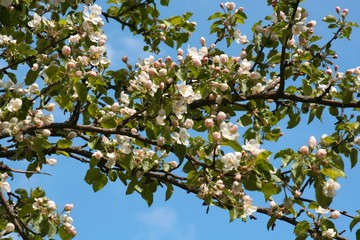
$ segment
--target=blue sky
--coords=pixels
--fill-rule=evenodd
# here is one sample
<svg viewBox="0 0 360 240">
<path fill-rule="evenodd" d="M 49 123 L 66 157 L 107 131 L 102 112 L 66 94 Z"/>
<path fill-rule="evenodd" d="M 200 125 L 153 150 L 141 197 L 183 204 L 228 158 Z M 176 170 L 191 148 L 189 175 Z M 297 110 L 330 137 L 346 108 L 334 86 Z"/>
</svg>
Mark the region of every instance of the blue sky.
<svg viewBox="0 0 360 240">
<path fill-rule="evenodd" d="M 50 173 L 54 176 L 37 175 L 28 180 L 20 175 L 16 175 L 16 181 L 12 185 L 13 189 L 24 186 L 43 186 L 49 198 L 54 199 L 60 208 L 66 203 L 74 203 L 74 209 L 71 214 L 74 219 L 74 225 L 78 232 L 77 240 L 94 239 L 158 240 L 232 239 L 294 239 L 293 230 L 286 224 L 278 222 L 274 232 L 266 230 L 267 217 L 256 213 L 258 220 L 249 220 L 245 224 L 238 220 L 230 224 L 227 211 L 211 207 L 208 215 L 200 199 L 179 189 L 175 189 L 174 195 L 168 202 L 164 202 L 165 194 L 160 188 L 155 197 L 153 205 L 149 208 L 139 195 L 135 194 L 129 196 L 125 195 L 126 188 L 118 181 L 114 183 L 110 182 L 104 189 L 97 193 L 93 193 L 92 188 L 86 184 L 83 180 L 88 167 L 71 159 L 59 158 L 56 167 L 49 167 L 43 170 Z M 179 14 L 186 11 L 194 12 L 193 20 L 198 22 L 197 29 L 189 43 L 191 46 L 200 47 L 199 38 L 204 35 L 209 41 L 215 37 L 208 38 L 208 31 L 210 23 L 205 20 L 212 13 L 220 10 L 219 5 L 221 1 L 203 0 L 172 0 L 170 8 L 166 11 L 166 15 Z M 107 46 L 113 67 L 120 67 L 121 57 L 126 54 L 132 61 L 150 55 L 139 51 L 142 47 L 142 41 L 123 31 L 115 25 L 111 25 L 105 29 L 108 37 Z M 316 121 L 310 126 L 306 126 L 307 118 L 306 115 L 299 127 L 290 131 L 284 129 L 285 136 L 275 145 L 267 145 L 266 148 L 274 152 L 281 148 L 292 147 L 296 149 L 306 144 L 309 136 L 314 135 L 318 140 L 323 133 L 332 134 L 333 122 L 326 118 L 322 123 Z M 360 7 L 360 2 L 356 0 L 310 0 L 303 2 L 310 14 L 308 20 L 315 19 L 318 24 L 315 29 L 320 35 L 330 32 L 321 21 L 322 17 L 328 14 L 335 14 L 335 6 L 350 9 L 349 18 L 354 21 L 360 22 L 360 16 L 357 11 Z M 357 200 L 360 196 L 357 185 L 360 179 L 356 169 L 348 173 L 348 178 L 340 180 L 341 187 L 332 207 L 351 212 L 358 208 Z M 360 29 L 354 29 L 351 42 L 344 40 L 337 41 L 336 46 L 340 61 L 340 71 L 360 65 L 358 58 L 360 54 Z M 265 0 L 243 0 L 236 1 L 237 7 L 243 6 L 249 19 L 245 25 L 240 27 L 241 31 L 251 37 L 249 30 L 253 23 L 267 15 L 271 15 L 271 9 L 266 7 Z M 237 45 L 228 50 L 229 54 L 235 55 L 240 53 L 241 46 Z M 176 51 L 166 48 L 161 56 L 174 55 Z M 254 204 L 264 205 L 262 197 L 254 197 Z M 349 222 L 342 217 L 338 221 Z M 344 226 L 348 233 L 348 227 Z M 188 47 L 183 45 L 184 50 Z"/>
</svg>

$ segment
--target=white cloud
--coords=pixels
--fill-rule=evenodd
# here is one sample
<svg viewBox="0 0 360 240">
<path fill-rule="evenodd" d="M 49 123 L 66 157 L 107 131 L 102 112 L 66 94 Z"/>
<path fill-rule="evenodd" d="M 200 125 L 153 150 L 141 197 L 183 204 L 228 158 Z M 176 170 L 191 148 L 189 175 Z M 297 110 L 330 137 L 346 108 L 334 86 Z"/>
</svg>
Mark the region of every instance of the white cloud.
<svg viewBox="0 0 360 240">
<path fill-rule="evenodd" d="M 166 207 L 157 207 L 151 208 L 148 211 L 135 215 L 137 220 L 139 223 L 139 228 L 142 231 L 138 231 L 134 236 L 132 240 L 141 240 L 145 239 L 150 240 L 184 240 L 182 239 L 190 240 L 194 240 L 196 235 L 196 230 L 194 226 L 187 225 L 185 220 L 179 221 L 179 216 L 177 212 L 173 209 Z"/>
</svg>

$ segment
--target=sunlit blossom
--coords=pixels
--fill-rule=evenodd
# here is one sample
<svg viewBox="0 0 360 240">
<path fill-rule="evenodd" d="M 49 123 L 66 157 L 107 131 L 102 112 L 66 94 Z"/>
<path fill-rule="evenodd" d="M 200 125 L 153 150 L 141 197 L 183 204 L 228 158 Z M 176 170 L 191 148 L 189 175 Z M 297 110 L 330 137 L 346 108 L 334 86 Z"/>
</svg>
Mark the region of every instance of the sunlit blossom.
<svg viewBox="0 0 360 240">
<path fill-rule="evenodd" d="M 336 194 L 336 192 L 339 188 L 340 190 L 340 184 L 332 179 L 328 179 L 325 183 L 322 190 L 323 194 L 327 197 L 333 198 Z"/>
<path fill-rule="evenodd" d="M 222 155 L 221 161 L 224 165 L 223 170 L 224 172 L 228 172 L 234 170 L 235 170 L 239 167 L 241 158 L 241 153 L 239 152 L 235 152 L 233 153 L 228 153 L 223 156 Z"/>
</svg>

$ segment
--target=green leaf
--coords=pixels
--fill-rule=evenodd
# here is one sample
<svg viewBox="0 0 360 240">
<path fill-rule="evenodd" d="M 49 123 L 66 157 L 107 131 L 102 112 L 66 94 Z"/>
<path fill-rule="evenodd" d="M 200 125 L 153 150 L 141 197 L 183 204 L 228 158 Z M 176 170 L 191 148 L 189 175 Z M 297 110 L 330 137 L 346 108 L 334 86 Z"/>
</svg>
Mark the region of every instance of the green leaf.
<svg viewBox="0 0 360 240">
<path fill-rule="evenodd" d="M 31 197 L 34 198 L 40 198 L 45 196 L 45 191 L 39 187 L 38 187 L 31 192 Z"/>
<path fill-rule="evenodd" d="M 70 147 L 72 145 L 72 141 L 68 139 L 61 139 L 57 142 L 57 146 L 62 149 Z"/>
<path fill-rule="evenodd" d="M 356 240 L 360 240 L 360 230 L 359 228 L 356 232 Z"/>
<path fill-rule="evenodd" d="M 99 178 L 94 182 L 92 186 L 94 191 L 95 192 L 96 192 L 100 190 L 107 184 L 108 180 L 108 179 L 105 174 L 103 174 L 101 173 Z"/>
<path fill-rule="evenodd" d="M 174 189 L 172 185 L 173 184 L 166 183 L 167 188 L 165 196 L 165 201 L 169 200 L 171 197 L 173 193 Z"/>
<path fill-rule="evenodd" d="M 252 119 L 251 115 L 245 114 L 244 115 L 240 117 L 239 122 L 242 124 L 240 125 L 246 126 L 250 125 L 252 123 Z"/>
<path fill-rule="evenodd" d="M 114 128 L 118 125 L 114 117 L 108 115 L 104 117 L 101 122 L 101 126 L 107 129 Z"/>
<path fill-rule="evenodd" d="M 333 199 L 325 196 L 324 195 L 322 191 L 323 187 L 322 178 L 318 177 L 319 178 L 315 178 L 315 184 L 316 196 L 316 200 L 322 208 L 326 208 L 325 209 L 329 207 Z"/>
<path fill-rule="evenodd" d="M 168 6 L 170 1 L 171 0 L 161 0 L 160 2 L 162 6 Z"/>
<path fill-rule="evenodd" d="M 110 181 L 115 182 L 117 179 L 117 172 L 113 170 L 110 170 L 108 174 Z"/>
<path fill-rule="evenodd" d="M 90 168 L 87 172 L 84 179 L 86 183 L 90 184 L 88 185 L 92 184 L 101 177 L 101 172 L 99 168 Z"/>
<path fill-rule="evenodd" d="M 293 128 L 299 124 L 301 119 L 300 116 L 300 114 L 298 113 L 294 113 L 296 114 L 289 115 L 290 119 L 288 122 L 288 124 L 287 128 L 289 129 Z"/>
<path fill-rule="evenodd" d="M 147 183 L 142 192 L 141 193 L 142 198 L 146 201 L 149 207 L 152 205 L 153 201 L 153 194 L 156 190 L 157 186 L 156 183 L 152 182 L 151 183 Z"/>
<path fill-rule="evenodd" d="M 75 88 L 79 98 L 81 102 L 86 102 L 87 98 L 87 89 L 85 85 L 80 81 L 75 83 Z"/>
<path fill-rule="evenodd" d="M 352 231 L 355 225 L 360 222 L 360 215 L 356 215 L 358 216 L 355 216 L 353 220 L 351 221 L 350 226 L 350 230 Z"/>
<path fill-rule="evenodd" d="M 231 222 L 237 219 L 239 214 L 237 209 L 235 208 L 231 208 L 233 209 L 229 210 L 230 218 L 230 222 Z"/>
<path fill-rule="evenodd" d="M 280 63 L 281 59 L 281 53 L 277 53 L 271 57 L 268 61 L 269 61 L 269 63 L 277 64 Z"/>
<path fill-rule="evenodd" d="M 270 227 L 272 229 L 275 225 L 275 223 L 277 219 L 276 215 L 273 215 L 269 220 L 267 224 L 267 230 L 270 230 Z"/>
<path fill-rule="evenodd" d="M 332 179 L 337 179 L 339 177 L 344 177 L 346 176 L 344 172 L 341 170 L 337 168 L 324 168 L 320 171 L 326 176 L 327 176 Z"/>
<path fill-rule="evenodd" d="M 223 15 L 223 13 L 219 12 L 217 12 L 209 16 L 207 20 L 210 20 L 222 17 Z"/>
<path fill-rule="evenodd" d="M 358 153 L 357 149 L 353 148 L 352 148 L 350 156 L 351 166 L 351 168 L 355 167 L 358 161 Z"/>
<path fill-rule="evenodd" d="M 59 230 L 59 235 L 62 240 L 69 240 L 73 238 L 73 235 L 69 234 L 69 233 L 62 225 Z"/>
<path fill-rule="evenodd" d="M 261 189 L 260 191 L 264 194 L 265 198 L 265 199 L 269 199 L 271 196 L 276 195 L 281 192 L 281 188 L 277 185 L 273 183 L 267 182 L 263 184 Z"/>
<path fill-rule="evenodd" d="M 186 146 L 181 144 L 175 144 L 173 148 L 173 150 L 175 154 L 178 158 L 180 162 L 182 162 L 186 154 Z"/>
<path fill-rule="evenodd" d="M 321 19 L 325 22 L 330 23 L 336 22 L 336 17 L 331 15 L 329 15 Z"/>
<path fill-rule="evenodd" d="M 225 146 L 229 146 L 230 147 L 234 150 L 240 152 L 243 150 L 239 142 L 237 141 L 229 140 L 225 139 L 227 140 L 223 140 L 221 143 L 221 145 Z"/>
<path fill-rule="evenodd" d="M 94 117 L 98 111 L 98 105 L 94 103 L 91 103 L 87 109 L 90 115 Z"/>
<path fill-rule="evenodd" d="M 30 69 L 27 74 L 25 78 L 25 83 L 26 85 L 30 85 L 34 83 L 36 80 L 40 71 L 40 69 L 36 71 L 33 71 Z"/>
<path fill-rule="evenodd" d="M 119 13 L 120 13 L 120 9 L 118 7 L 112 6 L 108 8 L 107 12 L 110 16 L 114 17 L 118 17 Z"/>
<path fill-rule="evenodd" d="M 308 229 L 310 228 L 310 224 L 309 222 L 304 220 L 305 221 L 302 221 L 298 222 L 294 229 L 294 232 L 297 237 L 296 239 L 306 239 L 306 238 L 308 234 Z"/>
</svg>

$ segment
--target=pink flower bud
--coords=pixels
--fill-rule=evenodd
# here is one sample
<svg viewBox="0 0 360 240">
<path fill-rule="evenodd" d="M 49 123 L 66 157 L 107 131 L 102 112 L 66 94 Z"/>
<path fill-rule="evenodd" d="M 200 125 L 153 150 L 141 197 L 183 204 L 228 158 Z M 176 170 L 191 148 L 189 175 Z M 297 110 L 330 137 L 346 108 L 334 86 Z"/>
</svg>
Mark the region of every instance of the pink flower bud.
<svg viewBox="0 0 360 240">
<path fill-rule="evenodd" d="M 75 68 L 76 64 L 74 61 L 70 60 L 67 64 L 67 68 L 70 69 Z"/>
<path fill-rule="evenodd" d="M 168 55 L 165 59 L 165 63 L 170 63 L 172 60 L 173 59 L 169 56 Z"/>
<path fill-rule="evenodd" d="M 179 164 L 175 161 L 171 161 L 170 163 L 169 161 L 169 165 L 172 167 L 170 168 L 176 168 L 178 165 Z"/>
<path fill-rule="evenodd" d="M 64 208 L 65 211 L 71 211 L 73 209 L 74 205 L 72 203 L 70 204 L 66 204 Z"/>
<path fill-rule="evenodd" d="M 217 142 L 221 139 L 221 133 L 219 132 L 214 132 L 212 135 L 214 141 Z"/>
<path fill-rule="evenodd" d="M 51 135 L 51 131 L 48 129 L 43 129 L 41 132 L 42 136 L 47 137 L 49 137 Z"/>
<path fill-rule="evenodd" d="M 177 51 L 177 55 L 183 55 L 183 51 L 180 47 Z"/>
<path fill-rule="evenodd" d="M 200 40 L 201 45 L 204 46 L 206 43 L 206 41 L 204 37 L 201 37 Z"/>
<path fill-rule="evenodd" d="M 309 148 L 306 146 L 302 146 L 299 150 L 299 152 L 303 155 L 307 156 L 309 153 Z"/>
<path fill-rule="evenodd" d="M 338 5 L 336 8 L 336 12 L 339 13 L 340 13 L 341 9 Z"/>
<path fill-rule="evenodd" d="M 210 118 L 206 118 L 208 119 L 205 119 L 205 124 L 206 128 L 210 128 L 214 125 L 214 121 Z"/>
<path fill-rule="evenodd" d="M 77 70 L 75 73 L 75 76 L 78 77 L 82 77 L 83 73 L 81 70 Z"/>
<path fill-rule="evenodd" d="M 311 136 L 308 141 L 308 144 L 311 149 L 314 149 L 316 147 L 317 143 L 316 142 L 316 138 L 313 136 Z"/>
<path fill-rule="evenodd" d="M 49 103 L 45 106 L 44 107 L 47 111 L 52 112 L 53 111 L 55 107 L 55 103 Z"/>
<path fill-rule="evenodd" d="M 326 157 L 327 153 L 325 149 L 318 149 L 316 153 L 316 157 L 319 159 L 324 159 Z"/>
<path fill-rule="evenodd" d="M 62 54 L 67 57 L 71 54 L 71 48 L 69 46 L 65 45 L 64 45 L 62 49 Z"/>
<path fill-rule="evenodd" d="M 127 56 L 123 56 L 122 59 L 123 62 L 126 63 L 128 62 L 128 57 Z"/>
<path fill-rule="evenodd" d="M 312 20 L 308 22 L 307 25 L 308 27 L 313 28 L 316 26 L 316 21 L 314 20 Z"/>
<path fill-rule="evenodd" d="M 338 219 L 339 218 L 341 214 L 338 210 L 335 210 L 331 213 L 330 218 L 334 219 Z"/>
<path fill-rule="evenodd" d="M 217 120 L 218 120 L 222 121 L 226 119 L 226 113 L 225 113 L 221 111 L 217 114 Z"/>
<path fill-rule="evenodd" d="M 358 67 L 354 69 L 354 74 L 356 75 L 360 75 L 360 68 Z"/>
<path fill-rule="evenodd" d="M 300 197 L 302 194 L 303 193 L 298 190 L 297 189 L 294 193 L 295 198 L 296 197 Z"/>
<path fill-rule="evenodd" d="M 155 61 L 154 64 L 155 69 L 156 68 L 160 68 L 161 67 L 161 63 L 159 61 Z"/>
<path fill-rule="evenodd" d="M 87 72 L 87 75 L 92 77 L 96 77 L 97 75 L 97 73 L 95 71 L 91 70 Z"/>
<path fill-rule="evenodd" d="M 236 173 L 236 176 L 235 174 L 234 180 L 239 181 L 241 180 L 241 174 L 240 173 Z"/>
<path fill-rule="evenodd" d="M 332 74 L 332 70 L 331 69 L 327 69 L 326 72 L 330 77 Z"/>
</svg>

